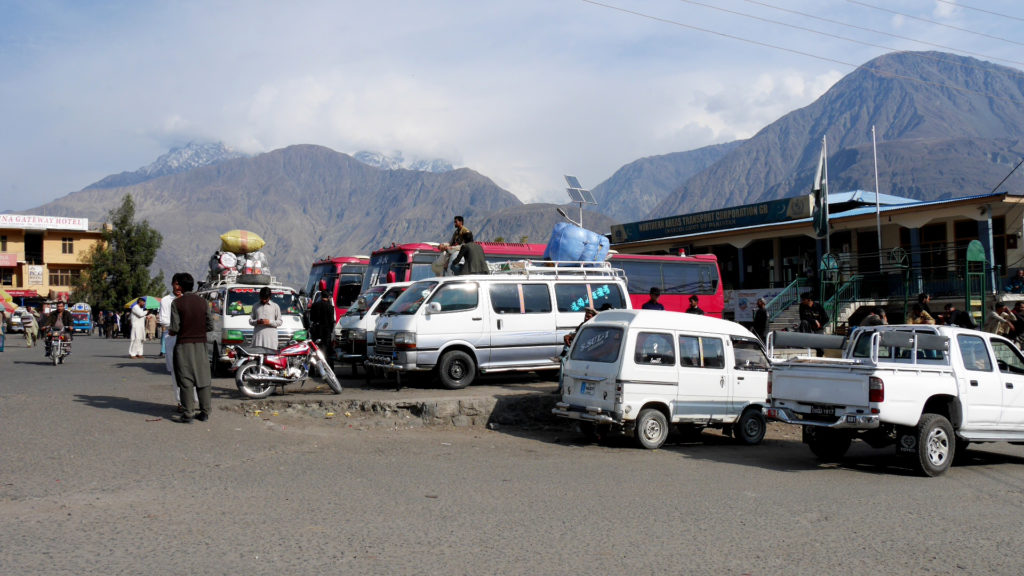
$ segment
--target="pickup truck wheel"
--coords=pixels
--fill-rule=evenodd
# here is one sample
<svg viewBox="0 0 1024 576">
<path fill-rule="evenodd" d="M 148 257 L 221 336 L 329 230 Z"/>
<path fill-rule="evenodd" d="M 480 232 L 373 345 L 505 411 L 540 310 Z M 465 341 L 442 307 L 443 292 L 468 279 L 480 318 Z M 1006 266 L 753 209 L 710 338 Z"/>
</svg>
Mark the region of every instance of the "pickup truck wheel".
<svg viewBox="0 0 1024 576">
<path fill-rule="evenodd" d="M 745 445 L 755 445 L 760 443 L 764 438 L 766 431 L 766 420 L 761 410 L 756 408 L 750 408 L 743 412 L 737 426 L 734 430 L 735 438 Z"/>
<path fill-rule="evenodd" d="M 649 449 L 657 449 L 661 447 L 667 439 L 669 432 L 667 420 L 664 414 L 660 410 L 649 408 L 641 411 L 636 421 L 636 437 L 637 441 L 641 447 Z"/>
<path fill-rule="evenodd" d="M 467 353 L 459 350 L 453 350 L 444 354 L 440 360 L 438 372 L 441 383 L 446 389 L 462 389 L 472 383 L 475 378 L 476 368 L 474 361 Z"/>
<path fill-rule="evenodd" d="M 812 452 L 820 459 L 826 461 L 837 461 L 841 459 L 849 449 L 852 439 L 850 435 L 845 432 L 827 429 L 815 428 L 808 440 L 808 444 Z"/>
<path fill-rule="evenodd" d="M 956 441 L 952 426 L 946 418 L 937 414 L 924 414 L 917 425 L 917 456 L 915 464 L 918 471 L 924 475 L 930 477 L 938 476 L 946 472 L 952 463 L 955 454 Z"/>
</svg>

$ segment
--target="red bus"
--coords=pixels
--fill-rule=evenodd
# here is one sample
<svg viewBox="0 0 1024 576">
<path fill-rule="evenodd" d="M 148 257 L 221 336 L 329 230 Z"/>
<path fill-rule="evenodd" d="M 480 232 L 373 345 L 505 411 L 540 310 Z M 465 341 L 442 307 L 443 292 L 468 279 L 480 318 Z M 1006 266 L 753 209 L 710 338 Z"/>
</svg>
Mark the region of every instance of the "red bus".
<svg viewBox="0 0 1024 576">
<path fill-rule="evenodd" d="M 613 267 L 622 269 L 626 276 L 631 302 L 634 308 L 641 308 L 649 299 L 650 288 L 657 286 L 661 289 L 662 294 L 659 300 L 666 310 L 685 311 L 689 306 L 689 297 L 695 294 L 698 298 L 698 305 L 707 315 L 722 318 L 724 307 L 724 295 L 716 256 L 711 254 L 684 256 L 624 254 L 611 254 L 609 259 Z"/>
<path fill-rule="evenodd" d="M 716 256 L 712 254 L 684 256 L 622 254 L 614 253 L 608 258 L 613 267 L 623 269 L 626 275 L 632 307 L 639 308 L 648 301 L 650 288 L 656 286 L 663 290 L 660 299 L 666 310 L 685 311 L 689 305 L 688 300 L 691 295 L 697 295 L 699 305 L 707 315 L 721 318 L 724 310 L 724 295 Z M 363 290 L 380 283 L 400 281 L 414 281 L 433 276 L 431 265 L 438 256 L 437 244 L 414 243 L 396 245 L 373 252 L 363 282 Z M 479 242 L 489 262 L 522 259 L 542 260 L 546 244 L 501 243 Z"/>
<path fill-rule="evenodd" d="M 436 243 L 411 243 L 391 246 L 374 251 L 370 258 L 370 262 L 363 280 L 362 290 L 378 284 L 405 281 L 415 281 L 434 276 L 431 265 L 440 254 Z M 510 260 L 541 260 L 546 246 L 538 244 L 477 242 L 483 249 L 487 262 L 502 262 Z"/>
<path fill-rule="evenodd" d="M 305 289 L 306 295 L 312 299 L 320 289 L 320 281 L 323 279 L 326 291 L 332 295 L 335 305 L 335 321 L 341 317 L 356 300 L 361 291 L 365 273 L 370 260 L 368 256 L 351 256 L 331 258 L 317 261 L 312 264 L 310 274 Z"/>
</svg>

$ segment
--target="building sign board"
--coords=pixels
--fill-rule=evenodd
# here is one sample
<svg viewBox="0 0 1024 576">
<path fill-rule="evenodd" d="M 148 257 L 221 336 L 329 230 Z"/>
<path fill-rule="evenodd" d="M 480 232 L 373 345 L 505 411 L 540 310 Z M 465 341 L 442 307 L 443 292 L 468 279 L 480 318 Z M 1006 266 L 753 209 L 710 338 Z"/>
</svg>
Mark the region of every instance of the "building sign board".
<svg viewBox="0 0 1024 576">
<path fill-rule="evenodd" d="M 88 231 L 88 219 L 57 216 L 27 215 L 11 214 L 0 214 L 0 228 L 19 229 L 33 229 L 42 230 L 46 229 L 69 230 Z"/>
<path fill-rule="evenodd" d="M 747 205 L 617 225 L 611 226 L 611 240 L 613 244 L 700 233 L 789 221 L 811 217 L 811 195 L 806 195 L 793 198 L 782 199 Z"/>
<path fill-rule="evenodd" d="M 13 253 L 5 253 L 0 255 L 0 268 L 17 267 L 17 254 Z"/>
<path fill-rule="evenodd" d="M 28 278 L 27 285 L 40 286 L 43 284 L 43 271 L 44 267 L 41 265 L 28 265 Z"/>
</svg>

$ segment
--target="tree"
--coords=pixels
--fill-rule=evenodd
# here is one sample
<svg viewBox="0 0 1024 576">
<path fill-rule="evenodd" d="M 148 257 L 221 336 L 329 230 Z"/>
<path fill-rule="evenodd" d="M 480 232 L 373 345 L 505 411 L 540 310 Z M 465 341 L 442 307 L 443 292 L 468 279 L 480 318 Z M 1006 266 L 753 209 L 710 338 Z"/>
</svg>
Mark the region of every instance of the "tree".
<svg viewBox="0 0 1024 576">
<path fill-rule="evenodd" d="M 119 207 L 109 212 L 106 226 L 102 235 L 102 242 L 98 243 L 85 258 L 87 268 L 74 288 L 76 300 L 88 302 L 99 309 L 119 309 L 132 298 L 149 295 L 160 296 L 167 292 L 162 270 L 156 277 L 151 277 L 149 268 L 162 244 L 162 235 L 150 226 L 146 220 L 135 222 L 135 204 L 131 195 L 125 195 Z"/>
</svg>

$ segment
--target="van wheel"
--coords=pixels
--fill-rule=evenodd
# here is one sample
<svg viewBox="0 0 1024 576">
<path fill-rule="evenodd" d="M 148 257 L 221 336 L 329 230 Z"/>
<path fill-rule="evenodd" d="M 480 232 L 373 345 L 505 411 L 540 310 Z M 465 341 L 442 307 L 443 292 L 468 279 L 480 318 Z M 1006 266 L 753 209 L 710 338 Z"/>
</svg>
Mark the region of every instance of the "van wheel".
<svg viewBox="0 0 1024 576">
<path fill-rule="evenodd" d="M 808 439 L 808 444 L 812 452 L 820 459 L 824 461 L 837 461 L 841 459 L 849 449 L 852 439 L 849 433 L 828 429 L 816 428 L 811 430 L 811 433 Z"/>
<path fill-rule="evenodd" d="M 476 367 L 472 358 L 465 352 L 458 350 L 454 350 L 446 353 L 442 356 L 439 366 L 439 377 L 443 386 L 448 389 L 461 389 L 471 384 L 475 378 L 476 372 Z"/>
<path fill-rule="evenodd" d="M 641 447 L 649 449 L 657 449 L 661 447 L 667 439 L 669 432 L 668 424 L 665 416 L 660 410 L 649 408 L 641 411 L 636 421 L 636 437 L 637 441 Z"/>
<path fill-rule="evenodd" d="M 916 432 L 917 442 L 917 450 L 915 466 L 919 472 L 926 476 L 933 477 L 938 476 L 946 472 L 952 463 L 955 454 L 956 442 L 952 426 L 946 418 L 937 414 L 924 414 L 918 424 Z"/>
<path fill-rule="evenodd" d="M 760 443 L 764 438 L 766 431 L 766 421 L 764 416 L 760 409 L 750 408 L 743 412 L 734 431 L 735 438 L 741 443 L 747 445 L 755 445 Z"/>
</svg>

